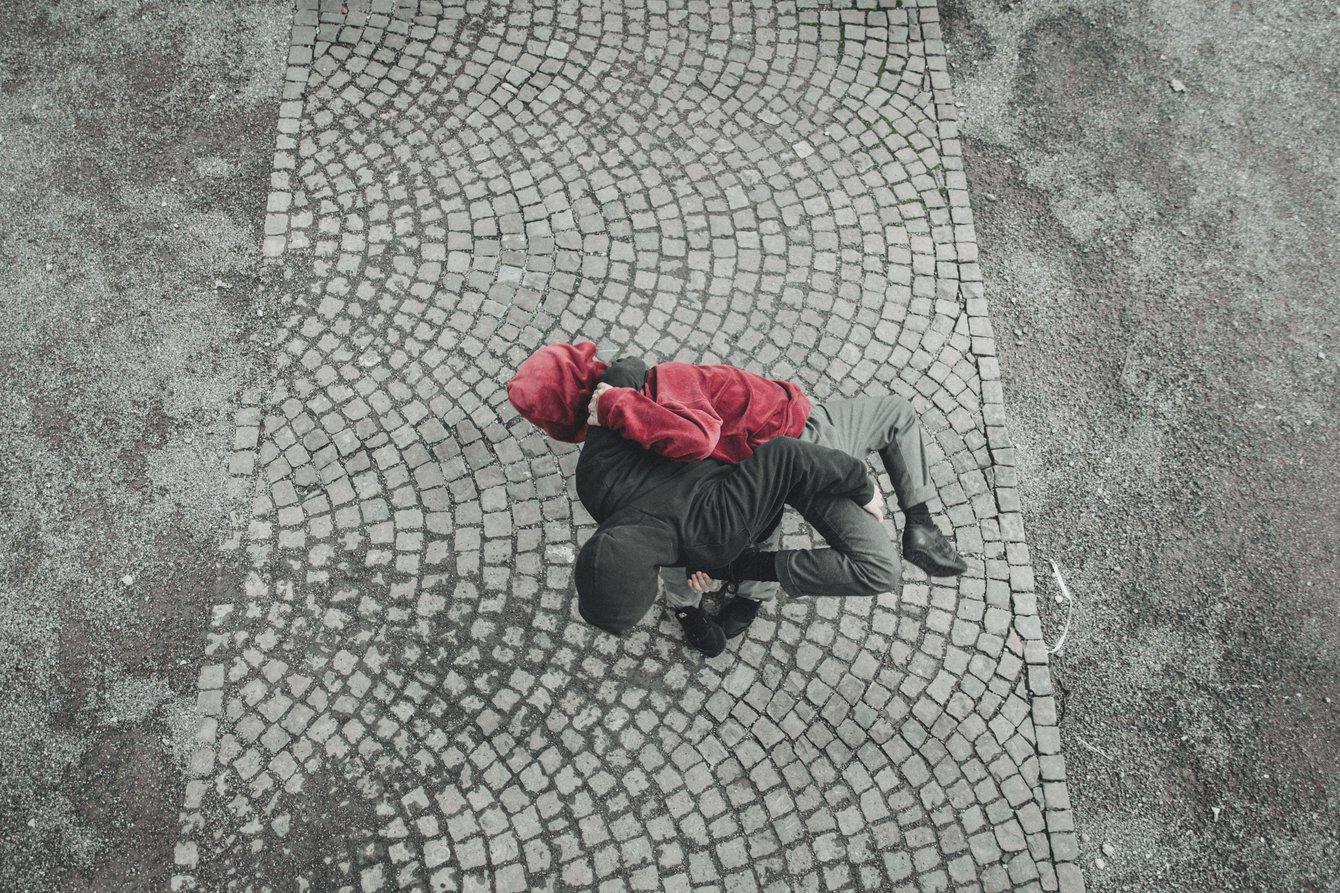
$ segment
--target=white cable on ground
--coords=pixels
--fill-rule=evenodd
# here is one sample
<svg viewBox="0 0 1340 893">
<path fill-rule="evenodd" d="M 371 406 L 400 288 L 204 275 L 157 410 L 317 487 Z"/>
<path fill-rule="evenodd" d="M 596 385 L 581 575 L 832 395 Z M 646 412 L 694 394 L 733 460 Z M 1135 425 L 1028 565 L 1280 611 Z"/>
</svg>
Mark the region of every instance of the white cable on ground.
<svg viewBox="0 0 1340 893">
<path fill-rule="evenodd" d="M 1055 561 L 1048 559 L 1053 571 L 1054 577 L 1057 582 L 1063 597 L 1067 604 L 1067 615 L 1061 634 L 1055 645 L 1047 649 L 1048 654 L 1056 653 L 1062 648 L 1068 633 L 1074 609 L 1074 599 Z"/>
<path fill-rule="evenodd" d="M 1109 762 L 1116 763 L 1111 756 L 1089 743 L 1080 736 L 1075 736 L 1076 740 L 1082 745 L 1091 751 L 1107 760 Z"/>
</svg>

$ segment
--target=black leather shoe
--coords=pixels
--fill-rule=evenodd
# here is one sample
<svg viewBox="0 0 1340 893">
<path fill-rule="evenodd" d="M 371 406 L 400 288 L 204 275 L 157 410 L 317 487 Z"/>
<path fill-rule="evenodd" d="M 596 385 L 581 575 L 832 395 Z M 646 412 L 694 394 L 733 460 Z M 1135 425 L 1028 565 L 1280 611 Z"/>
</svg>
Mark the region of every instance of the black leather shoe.
<svg viewBox="0 0 1340 893">
<path fill-rule="evenodd" d="M 675 609 L 675 615 L 683 628 L 688 644 L 708 657 L 715 657 L 725 649 L 726 636 L 721 627 L 699 607 Z"/>
<path fill-rule="evenodd" d="M 967 568 L 967 564 L 937 527 L 922 525 L 915 525 L 907 528 L 904 532 L 902 542 L 904 557 L 932 577 L 947 577 L 961 575 Z"/>
<path fill-rule="evenodd" d="M 745 632 L 756 616 L 760 606 L 760 602 L 744 597 L 734 597 L 721 610 L 718 615 L 717 620 L 727 639 L 733 639 Z"/>
</svg>

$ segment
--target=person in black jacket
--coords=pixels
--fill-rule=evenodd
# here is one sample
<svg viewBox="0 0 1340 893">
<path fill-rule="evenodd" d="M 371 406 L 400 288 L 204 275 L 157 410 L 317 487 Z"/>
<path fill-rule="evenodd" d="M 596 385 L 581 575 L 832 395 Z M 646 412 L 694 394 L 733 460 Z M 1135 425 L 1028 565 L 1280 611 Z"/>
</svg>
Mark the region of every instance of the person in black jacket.
<svg viewBox="0 0 1340 893">
<path fill-rule="evenodd" d="M 863 462 L 839 450 L 784 436 L 760 445 L 751 456 L 734 466 L 712 460 L 680 462 L 657 455 L 607 429 L 590 428 L 576 470 L 577 495 L 600 526 L 580 551 L 575 570 L 579 610 L 585 621 L 616 634 L 640 621 L 655 600 L 659 567 L 682 567 L 704 571 L 696 579 L 776 581 L 792 595 L 873 595 L 898 589 L 902 577 L 898 552 L 878 520 L 881 497 Z M 829 544 L 827 548 L 749 552 L 747 547 L 766 539 L 779 522 L 784 505 L 795 507 Z M 601 380 L 615 387 L 640 387 L 648 369 L 639 359 L 620 359 L 606 370 Z M 718 625 L 708 622 L 701 631 L 685 627 L 691 645 L 712 656 L 724 649 L 725 637 Z"/>
</svg>

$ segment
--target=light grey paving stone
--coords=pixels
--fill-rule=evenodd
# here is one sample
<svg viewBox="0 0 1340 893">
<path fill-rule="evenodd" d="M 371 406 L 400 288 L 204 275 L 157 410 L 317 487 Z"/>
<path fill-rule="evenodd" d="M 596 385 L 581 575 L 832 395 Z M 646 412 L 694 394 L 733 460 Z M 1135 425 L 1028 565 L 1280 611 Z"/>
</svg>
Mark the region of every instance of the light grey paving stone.
<svg viewBox="0 0 1340 893">
<path fill-rule="evenodd" d="M 232 546 L 251 569 L 244 591 L 222 594 L 212 617 L 173 888 L 736 890 L 1083 890 L 1013 452 L 935 3 L 801 6 L 674 0 L 667 4 L 445 4 L 423 0 L 297 0 L 260 251 L 287 271 L 270 380 L 242 396 L 229 469 L 243 518 Z M 503 387 L 512 370 L 541 343 L 595 339 L 605 355 L 734 364 L 798 382 L 819 399 L 892 391 L 913 400 L 922 417 L 944 526 L 971 563 L 963 579 L 931 582 L 910 566 L 898 598 L 778 600 L 722 658 L 698 661 L 660 610 L 617 640 L 586 626 L 575 612 L 571 565 L 594 526 L 570 486 L 577 450 L 550 442 L 513 413 Z M 788 520 L 787 547 L 813 543 L 812 532 Z"/>
</svg>

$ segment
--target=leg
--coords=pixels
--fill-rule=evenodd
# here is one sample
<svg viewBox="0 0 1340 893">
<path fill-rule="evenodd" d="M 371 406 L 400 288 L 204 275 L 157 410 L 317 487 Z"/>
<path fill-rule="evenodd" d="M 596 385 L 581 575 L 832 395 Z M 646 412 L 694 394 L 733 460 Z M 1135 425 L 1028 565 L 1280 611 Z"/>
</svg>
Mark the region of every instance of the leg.
<svg viewBox="0 0 1340 893">
<path fill-rule="evenodd" d="M 908 401 L 896 394 L 825 402 L 814 407 L 803 437 L 861 458 L 872 452 L 878 452 L 893 484 L 899 507 L 904 509 L 924 503 L 937 494 L 926 463 L 923 433 L 914 409 Z"/>
<path fill-rule="evenodd" d="M 661 567 L 660 576 L 665 593 L 667 606 L 673 610 L 684 608 L 696 608 L 700 606 L 701 600 L 701 594 L 690 589 L 687 583 L 685 569 L 681 567 Z"/>
<path fill-rule="evenodd" d="M 719 614 L 717 620 L 727 638 L 734 638 L 744 633 L 755 618 L 761 604 L 773 601 L 779 588 L 778 582 L 746 580 L 741 582 L 736 596 L 724 605 Z M 765 541 L 753 544 L 748 548 L 752 551 L 777 552 L 781 541 L 780 524 Z"/>
<path fill-rule="evenodd" d="M 747 580 L 740 583 L 737 596 L 759 603 L 766 603 L 774 600 L 779 589 L 778 583 L 770 581 L 755 581 Z M 765 540 L 752 544 L 748 547 L 749 551 L 776 551 L 780 548 L 781 538 L 780 523 Z"/>
<path fill-rule="evenodd" d="M 800 507 L 801 514 L 828 543 L 829 548 L 780 551 L 776 557 L 777 571 L 783 588 L 791 595 L 850 595 L 865 596 L 898 591 L 901 580 L 900 561 L 885 528 L 850 499 L 819 497 Z"/>
<path fill-rule="evenodd" d="M 681 567 L 661 567 L 660 575 L 666 597 L 666 605 L 673 610 L 699 607 L 701 603 L 701 594 L 692 590 L 687 584 L 687 570 Z M 774 600 L 779 588 L 777 582 L 748 580 L 740 582 L 737 595 L 755 602 L 764 603 Z M 780 545 L 780 525 L 766 540 L 748 545 L 748 551 L 777 551 Z"/>
<path fill-rule="evenodd" d="M 821 449 L 786 438 L 779 438 L 761 446 L 729 474 L 720 475 L 700 510 L 715 523 L 703 527 L 706 531 L 733 530 L 748 534 L 702 547 L 691 547 L 685 557 L 690 569 L 702 568 L 718 580 L 778 580 L 787 591 L 798 594 L 872 594 L 895 589 L 900 581 L 899 560 L 883 526 L 853 501 L 853 496 L 864 502 L 870 493 L 864 464 L 831 448 Z M 744 546 L 766 528 L 775 517 L 783 500 L 797 508 L 828 542 L 831 548 L 774 552 L 743 553 Z"/>
<path fill-rule="evenodd" d="M 898 504 L 906 515 L 902 540 L 904 556 L 930 576 L 942 577 L 959 575 L 966 570 L 966 563 L 930 518 L 927 502 L 937 494 L 926 462 L 922 428 L 910 403 L 901 397 L 891 395 L 834 401 L 814 407 L 804 435 L 817 442 L 844 450 L 855 456 L 863 456 L 871 451 L 877 451 L 893 483 Z"/>
<path fill-rule="evenodd" d="M 701 608 L 701 594 L 694 591 L 688 586 L 685 569 L 681 567 L 661 567 L 660 572 L 661 580 L 665 590 L 667 605 L 681 625 L 687 642 L 690 646 L 709 657 L 713 657 L 724 651 L 727 636 L 719 624 Z"/>
</svg>

